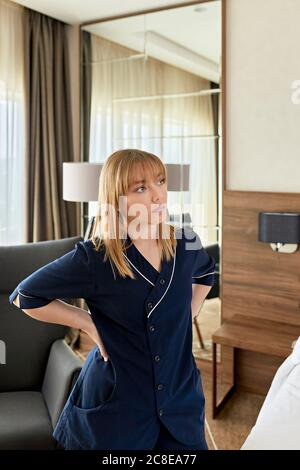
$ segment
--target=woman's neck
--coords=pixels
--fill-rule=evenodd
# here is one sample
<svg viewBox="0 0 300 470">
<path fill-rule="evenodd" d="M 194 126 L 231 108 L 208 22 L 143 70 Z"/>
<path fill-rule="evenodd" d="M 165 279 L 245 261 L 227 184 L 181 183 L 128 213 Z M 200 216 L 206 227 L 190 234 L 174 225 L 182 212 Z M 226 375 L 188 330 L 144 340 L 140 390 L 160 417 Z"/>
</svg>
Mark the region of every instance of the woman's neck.
<svg viewBox="0 0 300 470">
<path fill-rule="evenodd" d="M 157 243 L 159 239 L 159 226 L 157 225 L 146 224 L 142 226 L 139 226 L 139 230 L 132 234 L 131 234 L 129 230 L 129 235 L 132 240 L 134 240 L 135 244 L 137 244 L 145 246 L 150 245 L 157 246 Z"/>
</svg>

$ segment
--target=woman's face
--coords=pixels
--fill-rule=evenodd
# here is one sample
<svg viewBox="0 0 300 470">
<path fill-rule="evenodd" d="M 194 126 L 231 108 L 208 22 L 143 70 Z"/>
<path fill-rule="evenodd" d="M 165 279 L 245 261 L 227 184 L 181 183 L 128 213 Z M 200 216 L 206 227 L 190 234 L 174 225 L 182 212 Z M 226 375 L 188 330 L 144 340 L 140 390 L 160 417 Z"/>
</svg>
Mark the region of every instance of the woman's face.
<svg viewBox="0 0 300 470">
<path fill-rule="evenodd" d="M 128 188 L 127 197 L 127 224 L 133 227 L 144 226 L 142 227 L 157 225 L 166 219 L 167 209 L 167 186 L 166 181 L 162 174 L 156 173 L 155 177 L 150 174 L 145 174 L 141 172 L 137 172 L 133 184 Z"/>
</svg>

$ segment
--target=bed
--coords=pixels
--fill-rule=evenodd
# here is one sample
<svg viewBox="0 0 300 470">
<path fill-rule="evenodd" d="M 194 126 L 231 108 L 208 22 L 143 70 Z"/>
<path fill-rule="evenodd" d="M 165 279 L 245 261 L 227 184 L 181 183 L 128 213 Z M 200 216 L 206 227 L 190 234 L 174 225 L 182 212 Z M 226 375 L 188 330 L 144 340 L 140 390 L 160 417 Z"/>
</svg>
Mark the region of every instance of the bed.
<svg viewBox="0 0 300 470">
<path fill-rule="evenodd" d="M 292 352 L 280 366 L 275 375 L 265 400 L 257 418 L 258 419 L 240 450 L 300 450 L 300 336 L 294 344 Z"/>
</svg>

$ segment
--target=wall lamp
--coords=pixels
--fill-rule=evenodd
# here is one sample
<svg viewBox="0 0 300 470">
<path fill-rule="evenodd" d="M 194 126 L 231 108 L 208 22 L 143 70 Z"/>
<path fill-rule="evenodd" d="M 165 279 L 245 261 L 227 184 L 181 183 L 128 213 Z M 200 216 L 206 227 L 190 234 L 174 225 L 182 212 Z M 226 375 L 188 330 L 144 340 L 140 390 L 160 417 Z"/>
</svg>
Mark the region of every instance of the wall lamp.
<svg viewBox="0 0 300 470">
<path fill-rule="evenodd" d="M 273 251 L 284 253 L 293 253 L 298 250 L 298 245 L 300 242 L 300 213 L 278 212 L 259 212 L 259 231 L 258 240 L 264 242 L 269 242 Z"/>
</svg>

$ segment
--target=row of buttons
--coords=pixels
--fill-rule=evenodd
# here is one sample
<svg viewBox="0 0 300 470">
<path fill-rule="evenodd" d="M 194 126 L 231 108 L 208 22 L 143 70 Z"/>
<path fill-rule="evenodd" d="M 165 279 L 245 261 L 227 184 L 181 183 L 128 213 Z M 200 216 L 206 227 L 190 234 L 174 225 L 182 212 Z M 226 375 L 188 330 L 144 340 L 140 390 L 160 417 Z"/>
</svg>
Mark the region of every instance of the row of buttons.
<svg viewBox="0 0 300 470">
<path fill-rule="evenodd" d="M 163 384 L 158 384 L 157 389 L 158 390 L 160 391 L 164 389 L 164 388 Z M 156 362 L 160 361 L 160 356 L 158 355 L 155 356 L 155 360 Z M 159 415 L 162 416 L 163 414 L 163 409 L 160 409 L 159 411 Z"/>
<path fill-rule="evenodd" d="M 149 328 L 150 331 L 153 332 L 155 331 L 155 329 L 154 325 L 150 325 Z M 160 356 L 158 355 L 157 354 L 154 358 L 156 362 L 159 362 L 160 360 Z"/>
<path fill-rule="evenodd" d="M 152 302 L 149 302 L 148 301 L 147 306 L 150 311 L 153 307 L 153 303 Z M 165 279 L 163 278 L 162 277 L 159 281 L 161 285 L 164 285 L 165 283 Z"/>
<path fill-rule="evenodd" d="M 164 389 L 164 385 L 162 384 L 158 384 L 156 389 L 160 391 Z M 154 325 L 150 325 L 149 327 L 149 331 L 153 333 L 155 331 L 155 327 Z M 147 305 L 147 306 L 150 311 L 153 307 L 153 303 L 152 302 L 148 302 Z M 156 354 L 154 358 L 156 362 L 159 362 L 160 360 L 160 356 Z M 163 416 L 164 411 L 165 410 L 161 409 L 159 411 L 159 416 Z M 165 279 L 161 278 L 159 282 L 160 282 L 161 285 L 165 284 Z"/>
</svg>

